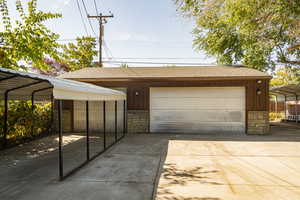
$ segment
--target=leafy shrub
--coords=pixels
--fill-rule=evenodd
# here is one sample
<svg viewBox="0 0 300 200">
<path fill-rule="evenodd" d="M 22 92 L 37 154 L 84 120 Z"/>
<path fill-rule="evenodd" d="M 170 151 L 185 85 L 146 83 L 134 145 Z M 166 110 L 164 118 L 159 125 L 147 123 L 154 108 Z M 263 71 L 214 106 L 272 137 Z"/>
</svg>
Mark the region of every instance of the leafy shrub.
<svg viewBox="0 0 300 200">
<path fill-rule="evenodd" d="M 45 104 L 35 104 L 32 108 L 31 101 L 9 101 L 8 118 L 8 133 L 7 138 L 10 143 L 15 143 L 19 140 L 27 139 L 41 134 L 48 130 L 50 126 L 51 114 L 51 103 Z M 0 109 L 0 138 L 4 136 L 4 114 L 3 116 L 4 111 L 4 107 L 2 102 Z"/>
<path fill-rule="evenodd" d="M 269 115 L 269 120 L 272 121 L 279 120 L 284 118 L 284 113 L 280 113 L 270 112 Z"/>
</svg>

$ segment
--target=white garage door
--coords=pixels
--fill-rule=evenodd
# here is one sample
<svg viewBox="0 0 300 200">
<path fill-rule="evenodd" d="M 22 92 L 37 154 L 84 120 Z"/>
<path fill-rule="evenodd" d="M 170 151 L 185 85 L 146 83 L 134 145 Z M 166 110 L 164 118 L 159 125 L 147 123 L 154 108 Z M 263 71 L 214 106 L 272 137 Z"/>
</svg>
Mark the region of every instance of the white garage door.
<svg viewBox="0 0 300 200">
<path fill-rule="evenodd" d="M 187 133 L 217 133 L 222 132 L 245 133 L 245 87 L 160 87 L 158 88 L 150 88 L 150 132 L 164 132 Z"/>
</svg>

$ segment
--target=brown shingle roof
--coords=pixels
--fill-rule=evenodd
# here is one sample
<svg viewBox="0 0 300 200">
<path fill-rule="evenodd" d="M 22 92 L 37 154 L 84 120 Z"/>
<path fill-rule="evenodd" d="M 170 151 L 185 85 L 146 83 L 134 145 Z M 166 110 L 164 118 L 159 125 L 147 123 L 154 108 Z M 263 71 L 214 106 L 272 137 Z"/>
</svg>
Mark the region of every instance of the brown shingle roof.
<svg viewBox="0 0 300 200">
<path fill-rule="evenodd" d="M 272 78 L 267 74 L 254 69 L 238 66 L 202 66 L 200 67 L 131 67 L 125 68 L 119 67 L 89 68 L 85 68 L 77 71 L 66 73 L 60 76 L 60 78 L 75 79 L 122 79 L 127 78 L 132 79 L 139 78 L 137 79 L 150 78 L 236 78 L 251 77 L 268 78 Z"/>
</svg>

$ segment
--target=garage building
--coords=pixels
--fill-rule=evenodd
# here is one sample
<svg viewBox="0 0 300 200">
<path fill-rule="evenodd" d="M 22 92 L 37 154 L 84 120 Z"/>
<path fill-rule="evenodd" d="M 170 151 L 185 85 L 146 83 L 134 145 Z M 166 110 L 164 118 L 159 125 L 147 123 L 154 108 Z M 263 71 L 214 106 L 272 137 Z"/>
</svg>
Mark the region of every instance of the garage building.
<svg viewBox="0 0 300 200">
<path fill-rule="evenodd" d="M 120 90 L 127 92 L 127 127 L 129 133 L 143 133 L 147 132 L 156 133 L 197 133 L 195 134 L 227 133 L 267 134 L 269 131 L 268 112 L 269 104 L 269 82 L 271 76 L 259 71 L 242 66 L 200 66 L 198 67 L 139 67 L 87 68 L 65 74 L 60 77 L 64 78 L 71 79 Z M 72 104 L 73 111 L 80 110 L 80 105 Z M 75 115 L 71 117 L 73 122 L 78 120 Z M 76 131 L 79 127 L 71 127 Z"/>
</svg>

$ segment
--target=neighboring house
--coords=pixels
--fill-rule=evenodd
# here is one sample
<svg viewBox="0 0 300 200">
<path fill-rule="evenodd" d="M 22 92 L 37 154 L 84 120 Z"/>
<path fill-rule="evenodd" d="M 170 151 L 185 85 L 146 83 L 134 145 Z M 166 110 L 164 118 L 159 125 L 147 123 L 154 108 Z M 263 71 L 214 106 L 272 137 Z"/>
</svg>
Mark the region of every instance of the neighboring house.
<svg viewBox="0 0 300 200">
<path fill-rule="evenodd" d="M 87 68 L 64 74 L 59 77 L 91 83 L 101 86 L 119 89 L 127 91 L 128 127 L 128 132 L 160 132 L 167 133 L 171 132 L 180 133 L 223 133 L 230 132 L 254 134 L 265 134 L 269 132 L 268 110 L 269 106 L 269 82 L 271 76 L 259 71 L 241 66 L 201 66 L 197 67 L 138 67 L 116 68 Z M 82 109 L 79 105 L 73 104 L 74 110 Z"/>
</svg>

